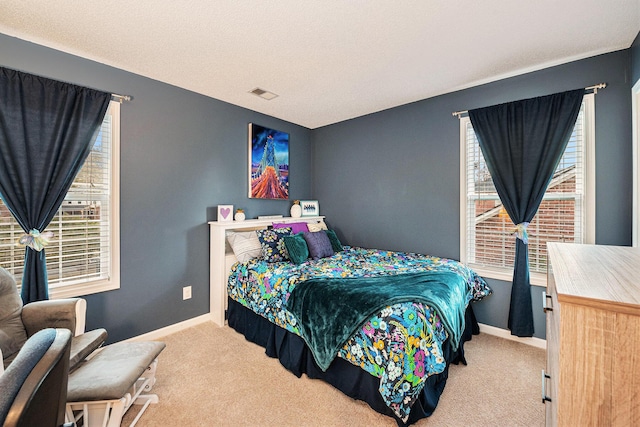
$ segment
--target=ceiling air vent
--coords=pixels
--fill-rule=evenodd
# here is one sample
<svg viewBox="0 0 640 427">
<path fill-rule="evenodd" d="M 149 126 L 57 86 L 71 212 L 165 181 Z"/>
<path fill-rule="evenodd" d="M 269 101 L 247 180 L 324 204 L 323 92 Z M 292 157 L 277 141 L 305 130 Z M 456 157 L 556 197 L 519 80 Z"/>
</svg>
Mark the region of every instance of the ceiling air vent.
<svg viewBox="0 0 640 427">
<path fill-rule="evenodd" d="M 267 100 L 271 100 L 277 97 L 278 95 L 260 88 L 256 88 L 250 91 L 250 93 L 251 93 L 262 98 Z"/>
</svg>

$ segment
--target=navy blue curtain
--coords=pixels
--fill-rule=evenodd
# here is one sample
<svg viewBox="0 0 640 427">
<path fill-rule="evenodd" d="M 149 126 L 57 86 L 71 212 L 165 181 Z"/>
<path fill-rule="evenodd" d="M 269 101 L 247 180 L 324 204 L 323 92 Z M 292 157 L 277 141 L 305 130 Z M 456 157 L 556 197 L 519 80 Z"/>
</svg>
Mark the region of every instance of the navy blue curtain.
<svg viewBox="0 0 640 427">
<path fill-rule="evenodd" d="M 25 232 L 32 237 L 42 233 L 56 213 L 72 183 L 94 144 L 110 100 L 110 94 L 0 67 L 0 195 L 8 208 Z M 48 285 L 44 250 L 37 251 L 27 246 L 22 281 L 22 298 L 24 303 L 48 299 Z"/>
<path fill-rule="evenodd" d="M 530 337 L 534 332 L 533 316 L 531 300 L 526 226 L 532 221 L 572 133 L 581 105 L 585 89 L 571 91 L 498 105 L 469 111 L 469 116 L 495 187 L 504 207 L 517 229 L 515 260 L 508 325 L 513 336 Z"/>
</svg>

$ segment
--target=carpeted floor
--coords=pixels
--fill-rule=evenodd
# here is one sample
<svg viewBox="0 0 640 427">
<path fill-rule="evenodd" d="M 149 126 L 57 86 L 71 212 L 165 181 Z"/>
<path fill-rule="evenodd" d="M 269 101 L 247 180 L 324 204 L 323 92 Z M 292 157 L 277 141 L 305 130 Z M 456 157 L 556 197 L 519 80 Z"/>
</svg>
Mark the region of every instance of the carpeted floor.
<svg viewBox="0 0 640 427">
<path fill-rule="evenodd" d="M 351 399 L 322 381 L 296 377 L 280 365 L 278 361 L 265 355 L 264 349 L 245 340 L 243 336 L 228 327 L 220 328 L 208 322 L 161 339 L 168 345 L 159 359 L 156 385 L 153 390 L 159 397 L 160 403 L 149 407 L 138 423 L 140 427 L 177 425 L 190 426 L 396 426 L 395 421 L 374 411 L 365 403 Z M 544 366 L 545 356 L 543 350 L 481 333 L 466 344 L 465 350 L 468 366 L 451 366 L 449 379 L 434 415 L 413 425 L 419 426 L 544 426 L 544 409 L 540 399 L 541 392 L 540 373 Z M 122 425 L 129 425 L 138 407 L 134 405 L 124 418 Z"/>
</svg>

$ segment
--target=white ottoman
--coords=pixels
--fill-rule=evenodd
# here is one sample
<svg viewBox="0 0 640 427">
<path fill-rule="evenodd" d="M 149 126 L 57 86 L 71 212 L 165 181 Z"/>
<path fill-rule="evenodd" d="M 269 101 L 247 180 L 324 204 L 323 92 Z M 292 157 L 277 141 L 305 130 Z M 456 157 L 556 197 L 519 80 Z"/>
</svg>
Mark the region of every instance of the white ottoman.
<svg viewBox="0 0 640 427">
<path fill-rule="evenodd" d="M 149 341 L 147 342 L 127 342 L 117 343 L 106 346 L 94 357 L 86 361 L 69 375 L 66 411 L 67 422 L 77 423 L 82 417 L 84 427 L 119 427 L 123 416 L 133 403 L 143 405 L 131 426 L 135 425 L 149 404 L 159 402 L 155 394 L 140 394 L 144 391 L 150 391 L 155 382 L 155 374 L 158 356 L 165 347 L 165 343 Z"/>
</svg>

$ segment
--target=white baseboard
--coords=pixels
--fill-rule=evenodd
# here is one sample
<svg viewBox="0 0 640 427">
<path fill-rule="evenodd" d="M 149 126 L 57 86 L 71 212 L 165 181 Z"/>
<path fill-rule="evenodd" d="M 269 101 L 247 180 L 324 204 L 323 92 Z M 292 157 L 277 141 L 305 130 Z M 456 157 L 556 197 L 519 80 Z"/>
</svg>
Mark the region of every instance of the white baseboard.
<svg viewBox="0 0 640 427">
<path fill-rule="evenodd" d="M 485 324 L 479 323 L 480 328 L 480 332 L 506 339 L 515 341 L 542 349 L 546 349 L 546 340 L 534 337 L 526 338 L 519 337 L 511 335 L 510 331 Z"/>
<path fill-rule="evenodd" d="M 163 337 L 206 322 L 212 322 L 211 317 L 208 313 L 197 317 L 140 335 L 124 340 L 124 342 L 135 341 L 147 341 L 158 340 Z M 509 331 L 504 329 L 499 328 L 481 323 L 479 322 L 480 332 L 506 339 L 515 341 L 542 349 L 546 349 L 546 340 L 534 337 L 528 338 L 523 338 L 511 335 Z"/>
<path fill-rule="evenodd" d="M 211 322 L 211 317 L 209 313 L 193 318 L 159 329 L 137 336 L 124 340 L 124 342 L 135 341 L 149 341 L 158 340 L 163 337 L 206 322 Z"/>
</svg>

